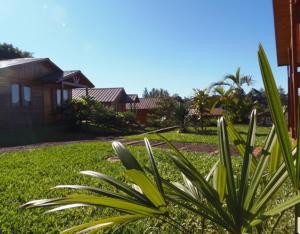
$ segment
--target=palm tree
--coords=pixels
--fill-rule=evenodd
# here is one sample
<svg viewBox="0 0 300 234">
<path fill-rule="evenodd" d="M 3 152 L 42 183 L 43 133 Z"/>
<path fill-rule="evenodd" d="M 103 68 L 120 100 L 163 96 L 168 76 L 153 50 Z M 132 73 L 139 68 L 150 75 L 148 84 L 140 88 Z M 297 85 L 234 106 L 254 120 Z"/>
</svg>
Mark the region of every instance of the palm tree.
<svg viewBox="0 0 300 234">
<path fill-rule="evenodd" d="M 211 88 L 218 86 L 228 86 L 232 89 L 236 90 L 237 91 L 241 91 L 243 90 L 242 86 L 246 84 L 248 86 L 252 85 L 253 84 L 253 80 L 251 76 L 249 75 L 242 75 L 240 71 L 241 70 L 239 66 L 234 74 L 227 74 L 222 80 L 212 84 L 210 87 Z"/>
<path fill-rule="evenodd" d="M 244 85 L 250 86 L 253 82 L 252 76 L 246 75 L 242 75 L 239 67 L 234 74 L 228 74 L 220 81 L 214 83 L 210 86 L 210 90 L 213 90 L 214 93 L 218 94 L 219 100 L 218 98 L 217 103 L 221 105 L 224 110 L 227 110 L 227 118 L 228 118 L 234 121 L 242 122 L 246 122 L 250 113 L 251 108 L 252 104 L 249 99 L 246 98 L 245 92 L 243 88 Z M 224 89 L 225 85 L 229 87 L 229 89 Z"/>
</svg>

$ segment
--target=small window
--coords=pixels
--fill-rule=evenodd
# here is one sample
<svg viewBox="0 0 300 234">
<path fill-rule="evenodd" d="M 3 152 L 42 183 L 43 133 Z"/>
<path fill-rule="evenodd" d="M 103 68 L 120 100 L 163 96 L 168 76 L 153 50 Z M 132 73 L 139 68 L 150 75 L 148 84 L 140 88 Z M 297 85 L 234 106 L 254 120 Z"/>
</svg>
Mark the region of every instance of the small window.
<svg viewBox="0 0 300 234">
<path fill-rule="evenodd" d="M 27 86 L 23 86 L 23 105 L 26 107 L 30 106 L 31 102 L 31 87 Z"/>
<path fill-rule="evenodd" d="M 11 101 L 13 106 L 19 106 L 20 104 L 20 89 L 19 84 L 15 84 L 11 85 Z"/>
<path fill-rule="evenodd" d="M 62 90 L 58 89 L 56 91 L 56 102 L 57 106 L 61 106 L 61 91 Z"/>
<path fill-rule="evenodd" d="M 69 98 L 69 94 L 67 89 L 64 89 L 63 92 L 63 99 L 64 103 L 66 100 L 67 102 Z"/>
</svg>

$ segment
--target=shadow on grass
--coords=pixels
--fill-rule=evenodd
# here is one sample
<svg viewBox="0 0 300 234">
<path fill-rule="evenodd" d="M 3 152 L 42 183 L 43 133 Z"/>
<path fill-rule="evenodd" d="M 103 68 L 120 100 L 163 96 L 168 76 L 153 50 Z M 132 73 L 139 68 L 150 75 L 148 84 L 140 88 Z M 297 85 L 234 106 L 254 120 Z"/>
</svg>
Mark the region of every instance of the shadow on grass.
<svg viewBox="0 0 300 234">
<path fill-rule="evenodd" d="M 40 143 L 53 142 L 75 141 L 84 140 L 95 140 L 100 137 L 116 137 L 128 134 L 132 132 L 127 129 L 100 128 L 92 127 L 91 126 L 82 128 L 77 130 L 71 130 L 62 125 L 50 125 L 46 126 L 41 126 L 32 128 L 20 129 L 8 132 L 0 132 L 0 147 L 6 147 L 21 146 Z"/>
</svg>

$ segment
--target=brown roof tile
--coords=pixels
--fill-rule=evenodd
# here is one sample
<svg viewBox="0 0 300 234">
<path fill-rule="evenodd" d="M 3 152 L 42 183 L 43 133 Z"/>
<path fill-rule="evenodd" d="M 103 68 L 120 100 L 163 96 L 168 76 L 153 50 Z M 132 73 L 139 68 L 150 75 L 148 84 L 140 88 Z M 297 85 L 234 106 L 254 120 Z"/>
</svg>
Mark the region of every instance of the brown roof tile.
<svg viewBox="0 0 300 234">
<path fill-rule="evenodd" d="M 158 103 L 160 102 L 161 98 L 139 98 L 139 100 L 140 102 L 135 104 L 135 108 L 138 110 L 147 109 L 154 109 L 158 107 Z M 130 109 L 130 104 L 127 104 L 126 107 L 126 109 Z"/>
<path fill-rule="evenodd" d="M 109 103 L 118 101 L 124 103 L 125 103 L 129 101 L 129 98 L 123 88 L 90 88 L 92 89 L 88 89 L 89 96 L 90 96 L 96 99 L 94 100 L 100 101 L 98 102 Z M 73 99 L 77 99 L 81 97 L 86 95 L 86 90 L 84 89 L 73 89 L 72 92 L 72 97 Z"/>
</svg>

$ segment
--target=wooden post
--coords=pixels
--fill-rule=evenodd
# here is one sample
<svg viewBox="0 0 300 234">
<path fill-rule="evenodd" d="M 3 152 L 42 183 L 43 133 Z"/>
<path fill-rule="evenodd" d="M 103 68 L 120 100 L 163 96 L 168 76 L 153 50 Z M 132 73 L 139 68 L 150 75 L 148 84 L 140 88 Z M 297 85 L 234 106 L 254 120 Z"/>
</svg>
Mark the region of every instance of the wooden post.
<svg viewBox="0 0 300 234">
<path fill-rule="evenodd" d="M 297 133 L 297 129 L 298 109 L 298 95 L 299 97 L 298 91 L 300 84 L 299 78 L 297 74 L 298 61 L 297 54 L 298 53 L 297 48 L 299 39 L 300 39 L 298 35 L 299 31 L 299 13 L 297 9 L 298 7 L 299 9 L 299 4 L 297 4 L 295 0 L 290 0 L 290 14 L 291 36 L 290 49 L 289 74 L 290 78 L 289 79 L 289 85 L 290 91 L 289 96 L 290 100 L 289 102 L 291 107 L 289 111 L 290 119 L 290 125 L 292 132 L 292 137 L 296 139 Z"/>
<path fill-rule="evenodd" d="M 89 92 L 87 87 L 85 90 L 86 92 L 86 96 L 89 96 Z"/>
<path fill-rule="evenodd" d="M 61 85 L 61 106 L 62 106 L 64 99 L 63 101 L 63 96 L 64 84 L 62 80 Z"/>
</svg>

